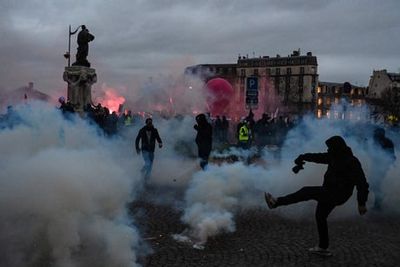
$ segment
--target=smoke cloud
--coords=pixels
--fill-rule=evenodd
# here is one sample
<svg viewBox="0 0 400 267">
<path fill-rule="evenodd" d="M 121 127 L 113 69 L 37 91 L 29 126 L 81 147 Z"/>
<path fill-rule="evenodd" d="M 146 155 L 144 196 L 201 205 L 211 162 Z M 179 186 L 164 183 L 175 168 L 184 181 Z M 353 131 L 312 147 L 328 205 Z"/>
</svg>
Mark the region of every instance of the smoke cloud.
<svg viewBox="0 0 400 267">
<path fill-rule="evenodd" d="M 370 184 L 376 178 L 375 167 L 382 165 L 387 156 L 380 153 L 372 140 L 373 126 L 366 122 L 369 112 L 365 107 L 355 108 L 342 103 L 332 109 L 330 118 L 316 119 L 312 116 L 306 116 L 287 134 L 283 147 L 278 150 L 267 147 L 263 149 L 262 158 L 255 163 L 247 164 L 246 158 L 254 156 L 254 151 L 244 151 L 234 148 L 220 152 L 215 151 L 207 170 L 201 171 L 198 164 L 193 115 L 194 107 L 204 112 L 204 107 L 193 106 L 194 101 L 207 99 L 201 89 L 204 85 L 199 81 L 197 90 L 190 91 L 185 80 L 159 76 L 151 81 L 151 86 L 138 86 L 132 94 L 119 92 L 126 98 L 125 107 L 136 111 L 154 111 L 156 105 L 160 104 L 160 112 L 153 112 L 153 121 L 161 136 L 164 146 L 156 149 L 152 175 L 148 181 L 144 181 L 139 174 L 143 164 L 141 156 L 134 154 L 134 141 L 140 127 L 144 126 L 144 121 L 136 121 L 134 127 L 123 132 L 121 138 L 106 139 L 99 134 L 97 129 L 79 118 L 65 120 L 58 110 L 43 104 L 22 105 L 17 109 L 23 123 L 0 131 L 0 146 L 1 150 L 0 171 L 1 178 L 0 211 L 2 215 L 0 243 L 5 250 L 0 258 L 3 265 L 18 266 L 42 263 L 43 259 L 51 259 L 56 266 L 136 266 L 139 253 L 140 234 L 134 226 L 134 220 L 126 214 L 125 206 L 142 192 L 144 182 L 160 189 L 146 200 L 166 204 L 182 212 L 182 220 L 188 227 L 179 240 L 190 240 L 201 245 L 210 237 L 223 232 L 235 232 L 235 216 L 239 210 L 258 208 L 291 218 L 307 218 L 314 213 L 315 202 L 307 202 L 271 211 L 267 210 L 263 197 L 263 191 L 271 192 L 275 197 L 291 193 L 307 185 L 321 185 L 326 166 L 306 162 L 305 168 L 296 175 L 292 173 L 293 161 L 301 153 L 326 151 L 325 140 L 333 135 L 342 135 L 359 159 Z M 399 214 L 399 164 L 398 159 L 381 178 L 384 195 L 383 206 L 384 212 Z M 332 218 L 358 217 L 354 195 L 346 204 L 335 209 Z M 191 114 L 165 119 L 162 112 L 172 106 L 168 97 L 172 96 L 174 106 L 169 114 Z M 234 155 L 241 160 L 234 163 L 221 163 L 221 158 Z M 387 134 L 397 145 L 400 139 L 389 130 Z M 336 120 L 345 112 L 353 114 L 345 120 Z M 372 188 L 367 205 L 370 209 L 374 197 Z"/>
<path fill-rule="evenodd" d="M 393 165 L 384 165 L 389 156 L 381 151 L 372 140 L 374 125 L 368 124 L 365 119 L 369 113 L 367 107 L 355 108 L 341 105 L 333 108 L 334 113 L 343 110 L 352 111 L 353 120 L 317 119 L 313 116 L 307 116 L 294 128 L 289 132 L 282 148 L 279 152 L 265 149 L 262 160 L 267 164 L 259 165 L 255 164 L 247 165 L 240 162 L 232 164 L 212 165 L 204 172 L 200 171 L 194 174 L 185 195 L 184 213 L 181 220 L 190 226 L 184 234 L 191 236 L 193 240 L 199 244 L 204 244 L 208 238 L 222 232 L 231 232 L 235 230 L 234 216 L 239 209 L 266 207 L 263 196 L 263 191 L 270 192 L 275 196 L 285 195 L 296 191 L 304 186 L 321 185 L 323 180 L 323 175 L 326 169 L 326 165 L 306 163 L 305 169 L 296 175 L 291 170 L 294 164 L 293 160 L 300 154 L 309 152 L 313 153 L 326 152 L 325 140 L 334 135 L 342 135 L 352 149 L 355 156 L 359 158 L 370 186 L 370 192 L 368 205 L 369 209 L 373 205 L 376 180 L 381 179 L 384 197 L 383 204 L 385 213 L 399 214 L 399 208 L 398 188 L 399 164 L 398 159 Z M 305 203 L 284 207 L 271 211 L 267 211 L 293 218 L 306 218 L 312 216 L 316 204 L 311 201 Z M 358 216 L 356 194 L 354 193 L 352 198 L 344 205 L 339 207 L 333 212 L 332 217 L 337 218 Z M 375 171 L 379 166 L 386 166 L 385 170 Z M 242 153 L 242 158 L 247 158 L 249 151 Z M 224 152 L 228 154 L 237 154 L 236 150 Z"/>
<path fill-rule="evenodd" d="M 16 107 L 21 123 L 0 131 L 0 146 L 2 152 L 0 156 L 0 212 L 2 216 L 0 223 L 0 242 L 2 249 L 0 260 L 1 266 L 136 266 L 139 235 L 131 219 L 126 216 L 125 206 L 133 197 L 140 178 L 134 175 L 130 168 L 135 167 L 135 160 L 128 156 L 123 143 L 108 141 L 97 134 L 96 129 L 77 117 L 66 121 L 59 110 L 42 103 Z"/>
</svg>

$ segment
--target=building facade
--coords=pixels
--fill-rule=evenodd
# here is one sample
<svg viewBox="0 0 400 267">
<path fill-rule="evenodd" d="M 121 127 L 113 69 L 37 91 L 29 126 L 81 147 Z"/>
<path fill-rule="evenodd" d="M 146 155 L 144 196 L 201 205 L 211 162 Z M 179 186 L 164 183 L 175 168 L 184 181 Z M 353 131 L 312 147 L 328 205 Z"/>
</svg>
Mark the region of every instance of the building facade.
<svg viewBox="0 0 400 267">
<path fill-rule="evenodd" d="M 372 76 L 371 76 L 369 81 L 368 90 L 366 94 L 367 97 L 371 99 L 377 99 L 381 97 L 383 91 L 386 89 L 400 88 L 400 73 L 390 73 L 385 69 L 381 70 L 374 70 Z"/>
<path fill-rule="evenodd" d="M 341 83 L 327 82 L 320 81 L 317 88 L 316 109 L 316 116 L 319 118 L 326 117 L 336 119 L 345 119 L 354 117 L 352 111 L 349 109 L 347 113 L 346 110 L 337 111 L 339 110 L 332 110 L 331 106 L 335 104 L 337 105 L 341 103 L 341 101 L 346 101 L 349 106 L 354 107 L 360 107 L 366 103 L 365 95 L 366 97 L 367 88 L 354 85 L 348 82 Z"/>
<path fill-rule="evenodd" d="M 223 78 L 230 82 L 235 92 L 233 102 L 235 109 L 235 113 L 240 113 L 251 108 L 260 112 L 269 112 L 273 111 L 278 107 L 285 107 L 285 111 L 290 113 L 312 108 L 316 100 L 316 91 L 318 84 L 318 68 L 317 57 L 310 52 L 305 55 L 301 55 L 299 51 L 294 51 L 291 55 L 284 57 L 277 55 L 273 57 L 266 56 L 249 58 L 248 56 L 239 56 L 236 64 L 204 64 L 193 66 L 186 68 L 185 73 L 192 75 L 198 75 L 206 82 L 211 79 L 216 78 Z M 249 103 L 246 100 L 246 94 L 247 86 L 246 82 L 249 77 L 258 77 L 258 103 Z"/>
<path fill-rule="evenodd" d="M 380 115 L 381 120 L 389 123 L 395 125 L 399 124 L 400 116 L 400 73 L 390 73 L 385 69 L 381 70 L 374 70 L 372 76 L 370 77 L 368 90 L 366 95 L 368 103 L 372 106 L 374 117 L 379 117 Z"/>
</svg>

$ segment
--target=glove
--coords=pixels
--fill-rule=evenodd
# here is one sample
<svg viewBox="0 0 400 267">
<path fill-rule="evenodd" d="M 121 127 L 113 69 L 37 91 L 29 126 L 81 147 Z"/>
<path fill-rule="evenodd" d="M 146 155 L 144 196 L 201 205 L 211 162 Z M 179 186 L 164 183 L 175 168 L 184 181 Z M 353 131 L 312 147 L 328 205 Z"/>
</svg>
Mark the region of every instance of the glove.
<svg viewBox="0 0 400 267">
<path fill-rule="evenodd" d="M 161 143 L 159 143 L 159 148 L 162 148 L 163 144 Z"/>
<path fill-rule="evenodd" d="M 298 165 L 304 165 L 305 163 L 303 156 L 304 155 L 299 155 L 294 161 L 295 164 Z"/>
<path fill-rule="evenodd" d="M 293 167 L 292 170 L 296 175 L 300 170 L 304 169 L 303 166 L 304 165 L 297 165 Z"/>
</svg>

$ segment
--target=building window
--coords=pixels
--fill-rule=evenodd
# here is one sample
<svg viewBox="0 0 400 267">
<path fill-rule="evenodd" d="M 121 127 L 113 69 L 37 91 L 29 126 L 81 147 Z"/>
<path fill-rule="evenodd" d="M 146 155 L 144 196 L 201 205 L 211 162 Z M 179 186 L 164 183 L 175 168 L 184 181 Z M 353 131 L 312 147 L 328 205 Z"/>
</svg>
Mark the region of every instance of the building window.
<svg viewBox="0 0 400 267">
<path fill-rule="evenodd" d="M 266 73 L 269 77 L 271 74 L 271 69 L 269 68 L 266 69 Z"/>
<path fill-rule="evenodd" d="M 258 69 L 254 69 L 254 75 L 257 76 L 258 76 L 259 72 L 258 74 Z"/>
<path fill-rule="evenodd" d="M 280 68 L 276 68 L 276 75 L 280 75 Z"/>
<path fill-rule="evenodd" d="M 317 118 L 322 118 L 322 111 L 323 110 L 319 109 L 317 111 Z"/>
<path fill-rule="evenodd" d="M 300 67 L 300 74 L 304 74 L 304 67 Z"/>
<path fill-rule="evenodd" d="M 331 104 L 331 99 L 329 98 L 326 99 L 326 104 L 329 105 Z"/>
<path fill-rule="evenodd" d="M 241 69 L 241 73 L 240 71 L 241 75 L 241 76 L 245 76 L 246 72 L 245 74 L 245 69 Z"/>
<path fill-rule="evenodd" d="M 288 68 L 286 69 L 287 75 L 291 75 L 291 68 Z"/>
</svg>

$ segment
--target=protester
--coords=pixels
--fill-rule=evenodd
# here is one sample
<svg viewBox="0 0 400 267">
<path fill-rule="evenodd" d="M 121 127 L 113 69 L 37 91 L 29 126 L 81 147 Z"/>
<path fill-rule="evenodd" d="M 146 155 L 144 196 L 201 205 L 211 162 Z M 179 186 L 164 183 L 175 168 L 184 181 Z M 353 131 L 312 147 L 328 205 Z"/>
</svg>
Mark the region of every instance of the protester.
<svg viewBox="0 0 400 267">
<path fill-rule="evenodd" d="M 195 127 L 194 128 L 197 132 L 196 138 L 195 140 L 198 147 L 198 155 L 200 159 L 200 167 L 204 170 L 208 163 L 209 156 L 211 152 L 212 148 L 212 126 L 207 120 L 206 116 L 204 114 L 200 114 L 196 116 L 196 120 L 197 124 L 193 126 Z"/>
<path fill-rule="evenodd" d="M 239 129 L 238 136 L 238 146 L 243 149 L 249 149 L 251 146 L 252 136 L 248 121 L 246 120 L 243 120 Z"/>
<path fill-rule="evenodd" d="M 221 130 L 222 142 L 224 143 L 228 143 L 228 138 L 229 126 L 229 122 L 226 117 L 227 116 L 223 116 L 222 119 Z"/>
<path fill-rule="evenodd" d="M 155 143 L 157 141 L 159 145 L 159 148 L 162 148 L 162 141 L 159 135 L 158 131 L 153 125 L 151 118 L 147 118 L 145 122 L 146 125 L 142 128 L 139 131 L 135 141 L 135 146 L 138 155 L 141 151 L 145 164 L 142 169 L 142 173 L 145 179 L 149 178 L 151 172 L 154 159 Z M 141 140 L 141 147 L 138 146 Z"/>
<path fill-rule="evenodd" d="M 332 254 L 328 249 L 329 245 L 329 241 L 327 221 L 327 217 L 335 207 L 343 204 L 351 197 L 355 185 L 357 189 L 358 208 L 360 215 L 366 214 L 367 210 L 365 205 L 368 197 L 368 185 L 361 165 L 358 159 L 354 156 L 350 147 L 348 147 L 343 138 L 339 136 L 334 136 L 325 141 L 328 148 L 327 153 L 308 153 L 300 155 L 295 161 L 296 165 L 292 170 L 296 173 L 303 168 L 305 161 L 323 164 L 327 164 L 328 168 L 324 176 L 324 181 L 322 186 L 307 186 L 294 193 L 281 197 L 275 198 L 269 193 L 265 193 L 265 199 L 269 208 L 271 209 L 304 201 L 313 200 L 317 200 L 316 215 L 315 213 L 319 237 L 319 245 L 309 249 L 310 252 L 325 256 L 331 256 Z"/>
<path fill-rule="evenodd" d="M 217 143 L 223 142 L 222 141 L 222 121 L 220 117 L 221 116 L 216 116 L 216 119 L 214 123 L 214 135 Z"/>
</svg>

